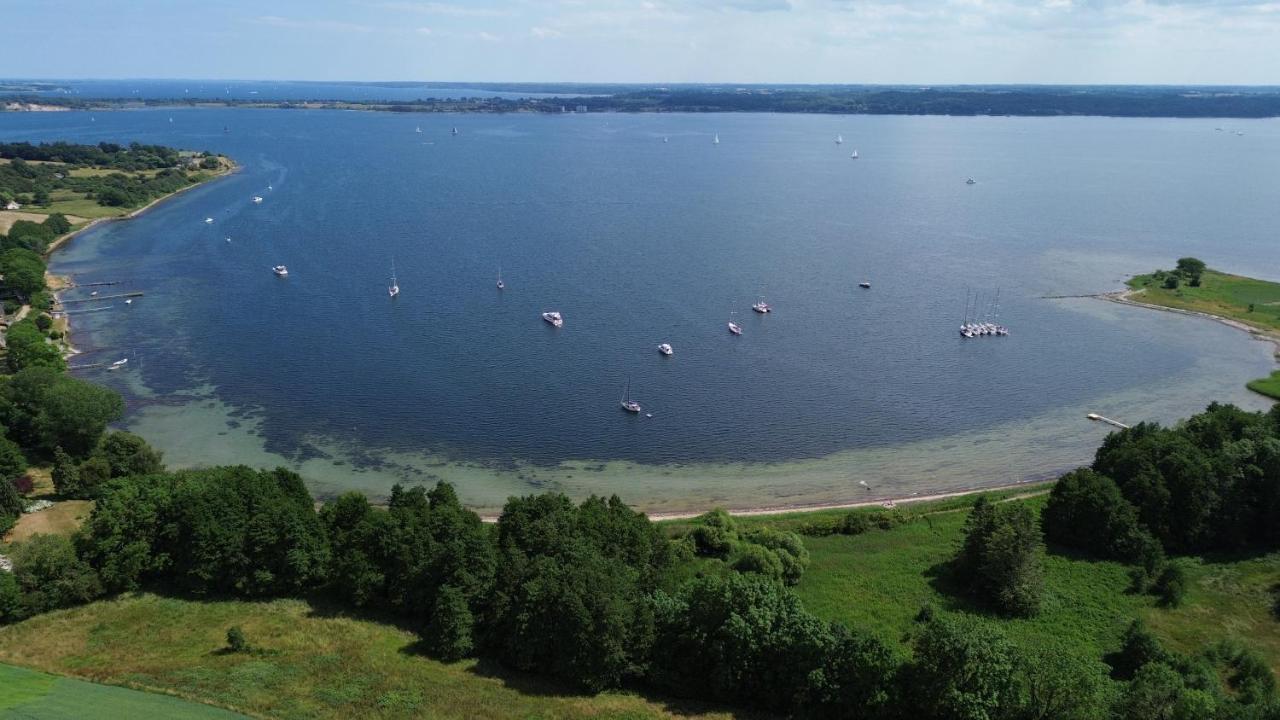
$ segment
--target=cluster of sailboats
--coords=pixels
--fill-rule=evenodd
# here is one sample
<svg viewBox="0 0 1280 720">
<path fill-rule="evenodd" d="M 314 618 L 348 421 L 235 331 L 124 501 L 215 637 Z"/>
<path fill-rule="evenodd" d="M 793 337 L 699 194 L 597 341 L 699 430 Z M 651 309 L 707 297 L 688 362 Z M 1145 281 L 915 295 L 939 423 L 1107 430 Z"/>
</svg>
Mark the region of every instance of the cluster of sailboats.
<svg viewBox="0 0 1280 720">
<path fill-rule="evenodd" d="M 964 315 L 960 329 L 961 337 L 970 338 L 988 336 L 1006 336 L 1010 333 L 1007 327 L 998 323 L 999 309 L 999 289 L 993 296 L 984 299 L 981 293 L 973 294 L 967 290 Z"/>
</svg>

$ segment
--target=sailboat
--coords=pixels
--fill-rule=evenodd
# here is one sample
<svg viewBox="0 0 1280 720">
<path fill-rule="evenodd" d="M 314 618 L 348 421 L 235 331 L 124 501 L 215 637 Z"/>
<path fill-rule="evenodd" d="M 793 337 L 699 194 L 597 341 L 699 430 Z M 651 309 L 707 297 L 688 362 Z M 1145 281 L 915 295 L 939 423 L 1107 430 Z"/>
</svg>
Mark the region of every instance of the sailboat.
<svg viewBox="0 0 1280 720">
<path fill-rule="evenodd" d="M 394 261 L 392 262 L 391 279 L 391 283 L 388 288 L 389 297 L 393 298 L 397 297 L 400 291 L 396 276 Z"/>
<path fill-rule="evenodd" d="M 669 142 L 669 138 L 666 136 L 663 137 L 663 142 L 664 144 Z"/>
<path fill-rule="evenodd" d="M 415 128 L 415 133 L 419 133 L 418 134 L 422 133 L 422 129 L 420 125 Z"/>
<path fill-rule="evenodd" d="M 502 278 L 501 273 L 501 268 L 499 265 L 498 269 L 498 273 L 496 285 L 497 289 L 502 290 L 505 288 L 505 284 Z"/>
<path fill-rule="evenodd" d="M 734 321 L 734 313 L 731 312 L 730 319 L 727 325 L 729 332 L 734 335 L 741 335 L 742 331 L 741 327 Z"/>
<path fill-rule="evenodd" d="M 455 136 L 459 134 L 459 132 L 456 126 L 454 126 L 451 131 L 451 134 Z"/>
<path fill-rule="evenodd" d="M 630 399 L 629 395 L 630 381 L 629 377 L 620 402 L 620 406 L 626 411 L 632 413 L 640 413 L 642 409 L 641 405 L 637 402 Z"/>
<path fill-rule="evenodd" d="M 857 159 L 859 158 L 859 154 L 857 150 L 858 149 L 854 149 L 851 155 L 851 159 Z"/>
<path fill-rule="evenodd" d="M 843 143 L 843 139 L 842 135 L 837 135 L 835 142 L 838 146 L 839 145 Z"/>
<path fill-rule="evenodd" d="M 763 296 L 760 296 L 758 302 L 752 305 L 752 310 L 758 313 L 763 314 L 771 312 L 772 308 L 763 300 Z"/>
<path fill-rule="evenodd" d="M 718 134 L 719 133 L 716 133 L 713 140 L 713 144 L 716 145 L 720 144 L 720 140 Z"/>
</svg>

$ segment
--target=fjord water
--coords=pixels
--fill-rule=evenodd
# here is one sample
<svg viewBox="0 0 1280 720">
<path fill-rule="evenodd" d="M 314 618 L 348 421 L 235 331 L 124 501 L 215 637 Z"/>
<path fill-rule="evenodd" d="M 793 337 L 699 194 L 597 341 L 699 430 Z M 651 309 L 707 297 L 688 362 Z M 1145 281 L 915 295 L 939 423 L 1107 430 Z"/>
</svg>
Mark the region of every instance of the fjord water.
<svg viewBox="0 0 1280 720">
<path fill-rule="evenodd" d="M 235 462 L 298 467 L 321 495 L 352 488 L 383 496 L 393 483 L 451 479 L 467 503 L 493 509 L 508 495 L 551 487 L 575 494 L 613 493 L 647 509 L 801 505 L 1041 478 L 1088 461 L 1106 429 L 1083 419 L 1091 410 L 1126 421 L 1178 419 L 1216 399 L 1265 408 L 1242 384 L 1272 368 L 1271 348 L 1217 323 L 1088 300 L 1040 299 L 1118 289 L 1123 278 L 1193 254 L 1224 270 L 1277 277 L 1280 123 L 1269 121 L 726 115 L 432 115 L 355 112 L 206 109 L 0 115 L 0 136 L 7 140 L 137 141 L 227 153 L 244 167 L 237 174 L 165 202 L 133 221 L 102 225 L 58 253 L 53 270 L 147 294 L 131 306 L 74 316 L 75 340 L 85 362 L 132 357 L 128 371 L 82 373 L 123 391 L 130 402 L 125 424 L 164 450 L 171 466 Z M 967 289 L 997 290 L 1010 337 L 964 340 L 958 334 Z M 624 414 L 617 401 L 627 379 L 649 417 Z M 402 293 L 390 300 L 385 287 L 394 260 Z M 749 311 L 759 293 L 776 308 L 765 317 Z M 559 331 L 538 319 L 554 308 L 566 317 Z M 725 331 L 731 311 L 745 330 L 740 338 Z M 270 274 L 277 262 L 290 267 L 287 280 Z M 675 346 L 671 359 L 656 353 L 660 341 Z M 499 264 L 508 289 L 493 286 Z"/>
</svg>

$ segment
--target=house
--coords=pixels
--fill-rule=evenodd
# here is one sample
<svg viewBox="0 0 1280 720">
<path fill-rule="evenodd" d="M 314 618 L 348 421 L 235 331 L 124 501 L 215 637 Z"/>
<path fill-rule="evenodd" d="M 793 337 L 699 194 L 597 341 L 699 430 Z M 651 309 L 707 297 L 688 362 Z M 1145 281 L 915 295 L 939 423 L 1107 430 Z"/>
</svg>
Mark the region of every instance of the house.
<svg viewBox="0 0 1280 720">
<path fill-rule="evenodd" d="M 22 206 L 15 201 L 11 201 L 7 203 L 4 209 L 6 210 L 15 211 L 20 210 Z"/>
</svg>

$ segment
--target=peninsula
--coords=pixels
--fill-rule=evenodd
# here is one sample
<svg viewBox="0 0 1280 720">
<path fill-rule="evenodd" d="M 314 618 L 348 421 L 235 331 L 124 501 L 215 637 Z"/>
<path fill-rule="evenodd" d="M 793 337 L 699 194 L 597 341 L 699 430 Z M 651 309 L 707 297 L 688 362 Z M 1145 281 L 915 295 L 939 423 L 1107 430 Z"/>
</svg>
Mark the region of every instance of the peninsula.
<svg viewBox="0 0 1280 720">
<path fill-rule="evenodd" d="M 1241 276 L 1210 269 L 1199 258 L 1180 258 L 1175 268 L 1136 276 L 1127 281 L 1128 290 L 1108 297 L 1113 300 L 1210 317 L 1248 332 L 1259 338 L 1274 343 L 1280 358 L 1280 283 Z M 1267 377 L 1247 383 L 1249 390 L 1280 400 L 1280 370 Z"/>
</svg>

